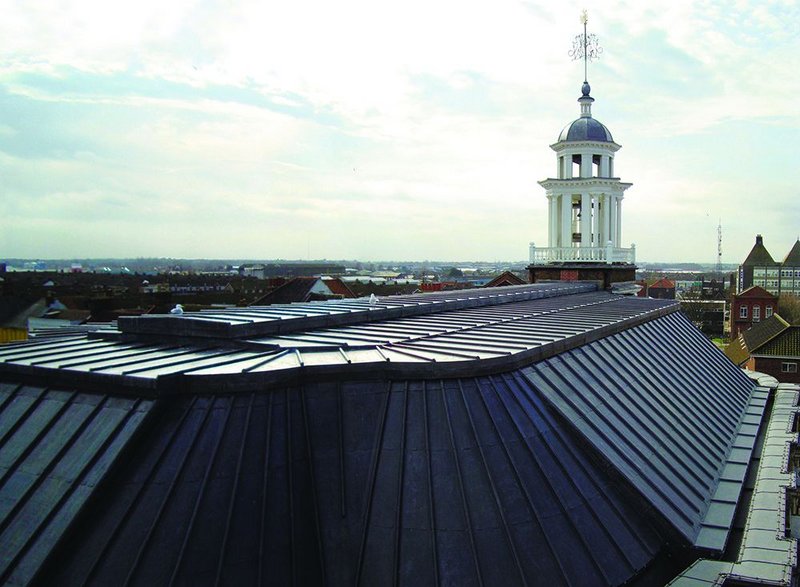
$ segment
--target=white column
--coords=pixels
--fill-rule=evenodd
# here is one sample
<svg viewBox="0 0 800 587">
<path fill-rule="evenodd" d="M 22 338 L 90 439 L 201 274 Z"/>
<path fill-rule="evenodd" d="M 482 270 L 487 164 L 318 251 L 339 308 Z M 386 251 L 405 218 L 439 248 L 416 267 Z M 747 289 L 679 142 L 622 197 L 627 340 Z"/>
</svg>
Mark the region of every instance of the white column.
<svg viewBox="0 0 800 587">
<path fill-rule="evenodd" d="M 587 178 L 592 176 L 592 157 L 591 153 L 585 152 L 581 154 L 581 170 L 580 177 Z"/>
<path fill-rule="evenodd" d="M 553 194 L 547 194 L 548 208 L 548 247 L 554 247 L 553 240 L 555 238 L 554 221 L 555 215 L 553 198 Z"/>
<path fill-rule="evenodd" d="M 609 155 L 602 155 L 600 165 L 600 177 L 609 177 Z"/>
<path fill-rule="evenodd" d="M 609 226 L 610 224 L 610 198 L 608 194 L 602 194 L 602 223 L 601 244 L 605 245 L 610 238 Z"/>
<path fill-rule="evenodd" d="M 581 195 L 581 219 L 580 223 L 581 233 L 581 247 L 587 247 L 591 246 L 591 195 L 583 192 Z"/>
<path fill-rule="evenodd" d="M 562 216 L 561 223 L 562 221 L 561 230 L 561 238 L 560 247 L 571 247 L 572 234 L 571 230 L 572 198 L 571 194 L 563 194 L 561 197 L 561 202 L 562 208 L 561 212 Z"/>
<path fill-rule="evenodd" d="M 609 208 L 610 216 L 610 227 L 608 237 L 614 247 L 618 247 L 617 234 L 617 197 L 613 194 L 610 198 L 610 204 Z"/>
<path fill-rule="evenodd" d="M 611 156 L 609 156 L 609 177 L 615 177 L 614 166 L 614 158 Z"/>
<path fill-rule="evenodd" d="M 620 247 L 622 246 L 621 232 L 622 220 L 622 209 L 621 205 L 623 197 L 619 196 L 616 201 L 617 206 L 616 221 L 616 238 L 617 246 Z"/>
<path fill-rule="evenodd" d="M 565 172 L 564 179 L 572 179 L 572 171 L 573 165 L 572 156 L 571 152 L 564 155 L 565 167 Z"/>
</svg>

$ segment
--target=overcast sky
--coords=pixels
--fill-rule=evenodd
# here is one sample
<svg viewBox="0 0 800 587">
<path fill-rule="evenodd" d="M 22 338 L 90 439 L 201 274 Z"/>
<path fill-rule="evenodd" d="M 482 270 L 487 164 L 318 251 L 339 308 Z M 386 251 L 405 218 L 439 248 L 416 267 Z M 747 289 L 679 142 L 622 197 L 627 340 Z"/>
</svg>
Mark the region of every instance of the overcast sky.
<svg viewBox="0 0 800 587">
<path fill-rule="evenodd" d="M 583 67 L 568 56 L 583 7 L 605 52 L 589 68 L 595 115 L 622 146 L 614 166 L 622 180 L 633 183 L 623 202 L 623 242 L 636 244 L 639 260 L 716 262 L 716 223 L 723 225 L 723 262 L 741 262 L 760 232 L 774 258 L 782 261 L 800 232 L 800 197 L 797 180 L 800 145 L 799 9 L 797 1 L 592 1 L 336 0 L 267 2 L 234 0 L 40 1 L 0 0 L 0 256 L 49 258 L 131 256 L 390 260 L 525 260 L 529 242 L 547 243 L 546 197 L 537 181 L 556 174 L 554 143 L 562 127 L 578 116 Z"/>
</svg>

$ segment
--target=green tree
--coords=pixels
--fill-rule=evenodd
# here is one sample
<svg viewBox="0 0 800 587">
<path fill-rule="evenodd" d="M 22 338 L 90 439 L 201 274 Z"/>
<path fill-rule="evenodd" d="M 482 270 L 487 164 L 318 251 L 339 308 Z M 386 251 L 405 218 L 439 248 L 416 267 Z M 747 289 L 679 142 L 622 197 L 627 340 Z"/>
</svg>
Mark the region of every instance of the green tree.
<svg viewBox="0 0 800 587">
<path fill-rule="evenodd" d="M 451 267 L 447 273 L 447 277 L 452 278 L 459 277 L 463 277 L 463 272 L 459 269 L 455 267 Z"/>
</svg>

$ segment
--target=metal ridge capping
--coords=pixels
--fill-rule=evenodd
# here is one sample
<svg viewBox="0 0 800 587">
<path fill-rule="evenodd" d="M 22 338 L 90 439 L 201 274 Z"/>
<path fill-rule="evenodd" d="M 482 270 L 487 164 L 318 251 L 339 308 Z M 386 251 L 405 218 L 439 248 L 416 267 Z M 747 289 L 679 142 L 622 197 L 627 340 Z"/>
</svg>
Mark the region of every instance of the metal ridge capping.
<svg viewBox="0 0 800 587">
<path fill-rule="evenodd" d="M 371 304 L 369 298 L 349 299 L 265 306 L 208 310 L 177 315 L 150 315 L 119 317 L 118 324 L 120 331 L 127 334 L 153 334 L 195 337 L 236 338 L 293 332 L 307 329 L 349 325 L 401 317 L 418 316 L 450 310 L 490 306 L 528 300 L 555 297 L 597 290 L 597 284 L 585 282 L 555 282 L 515 286 L 471 289 L 437 293 L 415 294 L 377 298 Z"/>
</svg>

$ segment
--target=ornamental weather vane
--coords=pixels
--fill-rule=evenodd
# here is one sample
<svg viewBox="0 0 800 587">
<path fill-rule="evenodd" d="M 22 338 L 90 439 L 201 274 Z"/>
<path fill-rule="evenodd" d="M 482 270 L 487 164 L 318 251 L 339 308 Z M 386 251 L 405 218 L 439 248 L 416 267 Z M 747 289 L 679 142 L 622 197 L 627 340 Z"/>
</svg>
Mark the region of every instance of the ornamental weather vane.
<svg viewBox="0 0 800 587">
<path fill-rule="evenodd" d="M 588 61 L 599 58 L 603 51 L 595 34 L 587 34 L 588 12 L 584 9 L 581 15 L 581 22 L 584 28 L 583 34 L 576 35 L 573 41 L 573 48 L 568 52 L 573 61 L 583 58 L 584 62 L 584 83 L 588 83 Z"/>
</svg>

